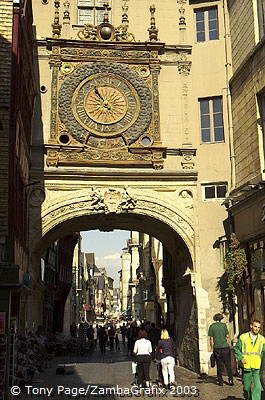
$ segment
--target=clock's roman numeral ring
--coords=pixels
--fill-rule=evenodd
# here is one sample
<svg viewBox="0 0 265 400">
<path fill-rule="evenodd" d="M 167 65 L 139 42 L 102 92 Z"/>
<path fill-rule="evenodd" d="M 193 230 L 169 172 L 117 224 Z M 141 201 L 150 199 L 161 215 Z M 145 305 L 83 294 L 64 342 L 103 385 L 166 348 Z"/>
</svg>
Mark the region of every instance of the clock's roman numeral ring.
<svg viewBox="0 0 265 400">
<path fill-rule="evenodd" d="M 133 86 L 124 78 L 114 74 L 104 73 L 98 73 L 87 78 L 79 84 L 74 93 L 72 100 L 72 111 L 75 118 L 81 126 L 96 136 L 114 137 L 120 135 L 132 126 L 138 117 L 140 110 L 140 100 L 136 91 Z"/>
</svg>

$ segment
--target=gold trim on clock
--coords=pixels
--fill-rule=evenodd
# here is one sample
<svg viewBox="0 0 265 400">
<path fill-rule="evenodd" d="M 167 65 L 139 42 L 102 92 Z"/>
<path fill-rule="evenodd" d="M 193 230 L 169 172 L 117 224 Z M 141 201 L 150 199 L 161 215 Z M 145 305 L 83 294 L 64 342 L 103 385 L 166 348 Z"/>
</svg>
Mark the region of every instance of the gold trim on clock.
<svg viewBox="0 0 265 400">
<path fill-rule="evenodd" d="M 128 108 L 128 104 L 125 96 L 118 90 L 112 87 L 106 86 L 100 86 L 102 87 L 91 89 L 87 94 L 85 102 L 85 109 L 89 117 L 93 120 L 98 123 L 105 124 L 110 124 L 115 123 L 119 121 L 124 117 L 126 113 Z"/>
<path fill-rule="evenodd" d="M 100 73 L 90 76 L 82 81 L 77 87 L 74 92 L 72 100 L 72 111 L 74 116 L 78 123 L 88 131 L 98 136 L 107 137 L 116 136 L 121 134 L 134 124 L 139 115 L 140 109 L 140 100 L 136 90 L 130 82 L 124 78 L 118 75 L 110 73 Z"/>
</svg>

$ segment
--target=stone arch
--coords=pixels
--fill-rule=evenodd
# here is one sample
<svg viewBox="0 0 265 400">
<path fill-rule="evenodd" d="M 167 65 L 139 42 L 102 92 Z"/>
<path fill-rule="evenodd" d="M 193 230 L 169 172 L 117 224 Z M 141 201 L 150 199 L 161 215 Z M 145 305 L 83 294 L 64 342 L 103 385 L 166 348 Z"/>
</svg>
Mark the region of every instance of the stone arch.
<svg viewBox="0 0 265 400">
<path fill-rule="evenodd" d="M 38 242 L 45 238 L 58 226 L 65 223 L 70 220 L 84 217 L 105 215 L 110 216 L 115 214 L 118 216 L 131 215 L 140 216 L 153 219 L 166 225 L 180 237 L 188 248 L 191 258 L 194 264 L 194 245 L 195 237 L 191 212 L 190 215 L 181 208 L 181 202 L 174 202 L 164 194 L 163 198 L 159 197 L 158 193 L 152 190 L 144 190 L 122 187 L 96 187 L 92 186 L 88 188 L 72 192 L 55 194 L 50 192 L 42 206 L 40 223 L 41 231 L 39 235 L 34 234 L 32 246 L 33 251 Z"/>
<path fill-rule="evenodd" d="M 191 268 L 187 275 L 184 270 L 179 271 L 179 277 L 184 274 L 184 279 L 188 278 L 189 284 L 189 295 L 194 301 L 201 302 L 201 294 L 197 291 L 195 300 L 194 288 L 195 280 L 200 281 L 200 273 L 196 267 L 195 250 L 195 225 L 193 217 L 193 205 L 185 203 L 177 190 L 175 197 L 163 192 L 163 197 L 156 190 L 133 188 L 122 185 L 113 187 L 105 185 L 97 186 L 91 186 L 76 191 L 46 190 L 46 198 L 42 205 L 41 212 L 39 216 L 39 224 L 32 226 L 31 233 L 32 237 L 31 244 L 31 261 L 36 264 L 43 250 L 52 242 L 63 236 L 62 232 L 68 234 L 76 230 L 91 230 L 95 229 L 108 230 L 107 220 L 111 223 L 110 230 L 117 229 L 137 230 L 141 219 L 152 228 L 148 231 L 141 230 L 154 236 L 164 244 L 166 242 L 154 233 L 165 225 L 173 245 L 180 245 L 174 255 L 179 251 L 183 251 L 183 256 L 188 257 L 187 266 Z M 201 344 L 200 340 L 205 337 L 206 327 L 201 325 L 201 320 L 206 320 L 206 309 L 202 309 L 198 318 L 198 338 L 200 371 L 208 372 L 205 356 L 207 349 L 206 343 Z M 181 350 L 184 360 L 186 357 L 186 343 L 184 343 Z M 177 284 L 177 277 L 173 277 L 169 282 L 173 285 Z M 180 296 L 184 288 L 180 286 L 178 290 Z M 73 220 L 75 229 L 70 231 Z M 33 213 L 31 225 L 34 225 L 34 216 Z M 176 293 L 176 286 L 174 286 L 172 293 Z M 195 362 L 191 369 L 197 369 Z M 195 334 L 192 330 L 192 337 L 195 338 Z M 62 231 L 56 230 L 62 226 Z M 193 352 L 198 352 L 194 347 Z M 121 220 L 121 224 L 116 222 Z"/>
</svg>

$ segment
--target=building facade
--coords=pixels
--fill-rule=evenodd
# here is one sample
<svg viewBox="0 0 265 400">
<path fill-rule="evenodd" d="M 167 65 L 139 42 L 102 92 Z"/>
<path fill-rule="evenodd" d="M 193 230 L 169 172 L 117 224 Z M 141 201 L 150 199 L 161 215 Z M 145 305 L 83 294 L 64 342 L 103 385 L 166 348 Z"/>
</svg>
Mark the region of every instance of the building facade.
<svg viewBox="0 0 265 400">
<path fill-rule="evenodd" d="M 172 320 L 179 332 L 178 341 L 182 364 L 196 370 L 207 370 L 207 328 L 213 313 L 221 310 L 216 288 L 217 279 L 223 272 L 219 249 L 214 247 L 216 240 L 225 234 L 222 222 L 226 217 L 226 211 L 221 205 L 233 178 L 230 167 L 231 134 L 228 91 L 229 65 L 229 40 L 227 23 L 222 2 L 175 1 L 155 2 L 151 9 L 149 1 L 138 1 L 92 2 L 87 1 L 35 3 L 34 8 L 34 22 L 37 28 L 38 58 L 41 114 L 36 114 L 36 120 L 41 118 L 42 124 L 36 125 L 32 163 L 32 175 L 42 181 L 45 200 L 41 206 L 42 232 L 31 236 L 36 255 L 50 237 L 74 230 L 119 228 L 145 232 L 158 238 L 167 250 L 164 283 L 174 316 Z M 207 57 L 213 52 L 215 56 L 209 64 Z"/>
<path fill-rule="evenodd" d="M 228 217 L 222 205 L 227 192 L 234 188 L 231 115 L 228 84 L 230 76 L 230 47 L 226 4 L 222 1 L 174 0 L 155 1 L 151 8 L 148 0 L 122 1 L 54 0 L 33 3 L 33 22 L 36 27 L 37 43 L 35 73 L 38 89 L 35 106 L 31 152 L 31 182 L 36 182 L 29 207 L 29 226 L 30 272 L 35 282 L 33 314 L 42 321 L 42 299 L 38 290 L 41 256 L 51 243 L 69 234 L 89 229 L 124 229 L 146 233 L 163 243 L 163 283 L 168 306 L 167 315 L 168 321 L 177 333 L 180 364 L 197 371 L 208 372 L 207 329 L 213 314 L 221 309 L 216 284 L 224 272 L 219 248 L 214 244 L 226 235 L 222 222 Z M 236 331 L 236 327 L 230 326 L 232 336 Z"/>
<path fill-rule="evenodd" d="M 239 308 L 239 322 L 241 331 L 248 329 L 249 322 L 254 316 L 264 322 L 265 294 L 264 290 L 265 282 L 265 268 L 264 245 L 265 234 L 264 217 L 265 192 L 264 183 L 264 121 L 265 65 L 264 60 L 265 48 L 264 23 L 265 19 L 264 4 L 261 0 L 249 1 L 229 0 L 228 4 L 231 34 L 233 75 L 230 81 L 232 104 L 235 169 L 235 185 L 228 198 L 227 203 L 232 226 L 241 245 L 245 250 L 248 263 L 244 278 L 244 283 L 238 292 Z"/>
<path fill-rule="evenodd" d="M 0 201 L 0 310 L 4 324 L 4 330 L 10 328 L 11 321 L 15 328 L 20 327 L 23 331 L 26 327 L 27 310 L 31 291 L 29 287 L 29 281 L 38 287 L 40 280 L 40 268 L 36 271 L 30 269 L 28 237 L 29 204 L 34 201 L 32 194 L 34 183 L 30 177 L 31 129 L 35 97 L 37 88 L 34 70 L 34 50 L 33 43 L 34 39 L 32 9 L 31 1 L 14 2 L 9 0 L 0 2 L 0 82 L 0 144 L 1 172 L 0 184 L 1 190 Z"/>
</svg>

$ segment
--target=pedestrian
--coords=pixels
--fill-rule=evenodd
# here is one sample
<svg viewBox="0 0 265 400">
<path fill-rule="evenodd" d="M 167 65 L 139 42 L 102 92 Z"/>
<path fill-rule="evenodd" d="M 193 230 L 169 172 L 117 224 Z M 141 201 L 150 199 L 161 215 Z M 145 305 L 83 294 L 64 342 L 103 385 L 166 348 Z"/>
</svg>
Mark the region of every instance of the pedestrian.
<svg viewBox="0 0 265 400">
<path fill-rule="evenodd" d="M 259 334 L 261 324 L 259 320 L 254 319 L 250 324 L 250 331 L 246 333 L 241 334 L 234 348 L 235 352 L 236 359 L 241 363 L 243 371 L 243 378 L 242 376 L 244 397 L 247 400 L 260 400 L 262 388 L 260 378 L 261 361 L 265 352 L 265 338 Z"/>
<path fill-rule="evenodd" d="M 98 339 L 100 350 L 102 354 L 105 354 L 106 350 L 106 345 L 108 337 L 106 331 L 104 327 L 100 327 L 98 331 Z"/>
<path fill-rule="evenodd" d="M 231 365 L 231 357 L 229 345 L 227 341 L 229 336 L 229 333 L 226 324 L 220 321 L 225 317 L 220 313 L 216 313 L 213 318 L 215 322 L 211 324 L 208 331 L 208 335 L 210 338 L 210 348 L 213 353 L 217 366 L 217 380 L 219 385 L 223 386 L 222 368 L 224 363 L 227 371 L 228 377 L 228 383 L 230 386 L 234 385 L 233 381 L 233 377 Z"/>
<path fill-rule="evenodd" d="M 77 331 L 77 327 L 74 321 L 70 326 L 70 333 L 72 338 L 76 338 Z"/>
<path fill-rule="evenodd" d="M 157 344 L 156 351 L 156 359 L 161 360 L 162 372 L 164 384 L 165 388 L 169 389 L 173 386 L 176 385 L 174 368 L 175 364 L 175 345 L 173 339 L 169 335 L 168 331 L 166 329 L 162 329 L 161 333 L 161 337 Z"/>
<path fill-rule="evenodd" d="M 160 339 L 161 333 L 159 329 L 157 327 L 156 329 L 155 323 L 151 323 L 151 325 L 148 334 L 148 338 L 151 342 L 153 351 L 154 351 L 156 347 L 158 342 Z"/>
<path fill-rule="evenodd" d="M 94 342 L 94 329 L 92 324 L 90 324 L 88 329 L 87 332 L 87 336 L 90 350 L 91 349 L 92 349 L 95 343 Z"/>
<path fill-rule="evenodd" d="M 114 342 L 116 331 L 113 325 L 111 325 L 108 331 L 109 342 L 110 346 L 110 350 L 113 350 L 114 346 Z"/>
<path fill-rule="evenodd" d="M 125 341 L 127 330 L 125 323 L 123 323 L 122 327 L 120 329 L 122 336 L 122 341 L 124 345 L 125 343 Z"/>
<path fill-rule="evenodd" d="M 120 344 L 118 333 L 116 333 L 115 336 L 115 347 L 116 351 L 119 350 L 120 350 L 120 346 L 119 342 Z"/>
<path fill-rule="evenodd" d="M 97 344 L 99 333 L 100 328 L 98 324 L 96 324 L 96 337 L 95 342 L 96 346 Z"/>
<path fill-rule="evenodd" d="M 149 372 L 151 360 L 152 346 L 150 340 L 147 340 L 147 333 L 146 331 L 141 329 L 138 335 L 139 339 L 135 342 L 133 351 L 136 356 L 137 367 L 138 375 L 138 380 L 139 384 L 143 387 L 147 386 L 148 388 L 150 385 L 150 377 Z"/>
<path fill-rule="evenodd" d="M 134 323 L 131 323 L 131 324 L 127 330 L 126 334 L 127 336 L 127 355 L 132 355 L 134 344 L 134 334 L 135 328 Z"/>
</svg>

